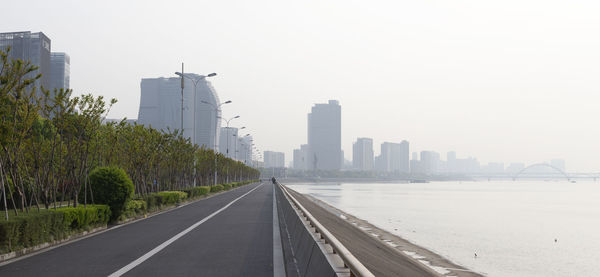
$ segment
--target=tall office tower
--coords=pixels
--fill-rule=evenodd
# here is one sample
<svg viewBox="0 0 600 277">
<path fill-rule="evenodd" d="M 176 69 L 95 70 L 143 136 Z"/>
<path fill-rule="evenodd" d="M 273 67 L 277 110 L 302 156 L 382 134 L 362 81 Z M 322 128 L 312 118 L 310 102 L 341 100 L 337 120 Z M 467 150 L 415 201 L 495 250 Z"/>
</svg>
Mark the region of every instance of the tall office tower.
<svg viewBox="0 0 600 277">
<path fill-rule="evenodd" d="M 60 52 L 51 52 L 50 59 L 50 87 L 49 87 L 51 95 L 54 93 L 54 89 L 60 90 L 61 88 L 66 90 L 70 88 L 70 57 L 66 53 Z"/>
<path fill-rule="evenodd" d="M 381 144 L 381 152 L 377 162 L 377 167 L 379 171 L 389 172 L 404 173 L 410 173 L 409 148 L 409 143 L 405 140 L 400 143 L 385 142 Z"/>
<path fill-rule="evenodd" d="M 183 105 L 183 135 L 200 146 L 217 150 L 219 141 L 221 120 L 220 121 L 221 110 L 217 108 L 220 103 L 219 97 L 210 83 L 201 75 L 186 73 L 188 78 L 184 78 Z M 177 77 L 161 78 L 145 78 L 141 80 L 141 95 L 139 113 L 137 122 L 163 131 L 181 129 L 182 98 L 181 89 L 181 78 Z M 194 91 L 196 95 L 196 100 L 194 104 Z M 192 80 L 197 80 L 196 86 Z M 196 119 L 194 127 L 194 115 Z"/>
<path fill-rule="evenodd" d="M 358 138 L 356 142 L 353 145 L 353 161 L 352 159 L 353 168 L 358 170 L 365 171 L 372 171 L 374 168 L 373 140 L 370 138 Z"/>
<path fill-rule="evenodd" d="M 399 148 L 398 155 L 399 155 L 398 159 L 399 161 L 398 168 L 398 172 L 408 174 L 410 171 L 410 155 L 409 142 L 405 140 L 404 140 L 399 144 Z"/>
<path fill-rule="evenodd" d="M 47 89 L 50 89 L 51 69 L 50 61 L 51 51 L 51 40 L 41 32 L 33 33 L 29 31 L 19 32 L 0 33 L 0 49 L 4 51 L 10 46 L 9 58 L 14 59 L 19 59 L 25 61 L 29 61 L 39 69 L 30 73 L 25 77 L 32 78 L 39 74 L 42 74 L 41 78 L 35 81 L 35 85 L 38 89 L 38 93 L 42 94 L 38 87 L 42 86 Z"/>
<path fill-rule="evenodd" d="M 224 154 L 227 158 L 235 158 L 235 153 L 237 150 L 237 145 L 236 145 L 238 133 L 238 128 L 230 127 L 221 127 L 220 130 L 219 148 L 219 152 Z"/>
<path fill-rule="evenodd" d="M 263 154 L 264 160 L 264 167 L 267 168 L 283 168 L 285 165 L 285 156 L 283 152 L 266 151 L 265 150 Z"/>
<path fill-rule="evenodd" d="M 308 115 L 308 137 L 309 153 L 308 157 L 309 161 L 309 170 L 317 169 L 322 170 L 339 170 L 342 164 L 341 139 L 341 107 L 337 100 L 329 100 L 327 104 L 316 104 L 312 107 L 312 111 Z"/>
<path fill-rule="evenodd" d="M 429 174 L 433 174 L 438 173 L 438 168 L 440 161 L 440 154 L 434 151 L 421 151 L 421 164 L 423 171 L 423 173 Z"/>
<path fill-rule="evenodd" d="M 252 165 L 252 143 L 253 141 L 252 136 L 245 136 L 241 138 L 240 137 L 238 143 L 239 143 L 236 157 L 238 158 L 236 159 L 248 165 Z"/>
<path fill-rule="evenodd" d="M 308 165 L 308 152 L 309 154 L 308 145 L 306 144 L 302 144 L 304 145 L 301 145 L 300 149 L 294 149 L 293 166 L 294 169 L 299 170 L 306 170 L 309 168 Z"/>
</svg>

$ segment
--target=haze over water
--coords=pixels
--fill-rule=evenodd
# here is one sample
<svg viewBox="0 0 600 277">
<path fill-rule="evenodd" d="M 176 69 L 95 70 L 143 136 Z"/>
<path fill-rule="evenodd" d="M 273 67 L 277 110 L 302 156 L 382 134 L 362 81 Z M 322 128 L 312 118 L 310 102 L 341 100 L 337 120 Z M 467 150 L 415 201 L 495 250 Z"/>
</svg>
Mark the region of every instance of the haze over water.
<svg viewBox="0 0 600 277">
<path fill-rule="evenodd" d="M 437 182 L 421 184 L 361 183 L 334 183 L 289 185 L 292 189 L 309 194 L 327 203 L 441 255 L 472 270 L 491 276 L 598 276 L 597 264 L 600 251 L 600 183 L 591 181 L 581 181 L 570 183 L 566 181 L 488 181 L 466 182 Z"/>
</svg>

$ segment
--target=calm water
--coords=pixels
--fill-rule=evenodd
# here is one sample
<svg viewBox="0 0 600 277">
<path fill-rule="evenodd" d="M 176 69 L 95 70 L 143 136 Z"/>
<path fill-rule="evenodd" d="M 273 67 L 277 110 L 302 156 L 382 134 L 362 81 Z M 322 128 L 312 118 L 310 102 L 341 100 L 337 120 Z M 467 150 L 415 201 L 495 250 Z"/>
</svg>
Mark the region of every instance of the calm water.
<svg viewBox="0 0 600 277">
<path fill-rule="evenodd" d="M 487 181 L 483 182 L 438 182 L 422 184 L 361 184 L 353 183 L 295 184 L 289 186 L 302 193 L 307 193 L 329 204 L 433 251 L 473 270 L 491 276 L 600 276 L 600 182 L 584 181 L 569 183 L 565 181 Z"/>
</svg>

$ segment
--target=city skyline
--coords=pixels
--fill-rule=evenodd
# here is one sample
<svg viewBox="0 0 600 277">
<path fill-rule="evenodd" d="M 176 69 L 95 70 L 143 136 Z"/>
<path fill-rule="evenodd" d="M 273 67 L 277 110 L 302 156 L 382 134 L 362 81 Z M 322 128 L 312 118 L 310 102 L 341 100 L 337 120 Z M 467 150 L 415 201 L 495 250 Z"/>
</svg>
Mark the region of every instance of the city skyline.
<svg viewBox="0 0 600 277">
<path fill-rule="evenodd" d="M 188 3 L 189 10 L 153 1 L 120 3 L 83 3 L 31 1 L 7 2 L 6 10 L 21 10 L 31 6 L 29 20 L 18 20 L 18 13 L 7 13 L 0 27 L 1 32 L 26 30 L 41 31 L 52 39 L 52 51 L 68 52 L 71 59 L 71 85 L 75 94 L 92 93 L 119 100 L 108 117 L 135 119 L 139 102 L 139 80 L 146 77 L 171 76 L 184 61 L 190 72 L 218 72 L 220 77 L 212 81 L 223 98 L 235 99 L 235 103 L 223 111 L 225 117 L 240 115 L 255 137 L 258 148 L 285 152 L 290 158 L 294 148 L 303 143 L 306 106 L 331 99 L 338 99 L 344 106 L 342 132 L 342 149 L 349 158 L 356 137 L 372 137 L 375 146 L 385 141 L 408 140 L 416 151 L 432 149 L 441 153 L 453 150 L 468 156 L 477 156 L 482 163 L 518 161 L 529 164 L 559 157 L 569 161 L 569 168 L 578 171 L 599 171 L 595 155 L 599 150 L 600 131 L 588 125 L 600 115 L 595 106 L 600 88 L 595 79 L 599 73 L 595 66 L 600 60 L 596 50 L 600 42 L 589 34 L 600 28 L 600 21 L 593 12 L 600 4 L 590 1 L 560 4 L 535 1 L 509 1 L 500 5 L 475 1 L 412 3 L 381 3 L 374 5 L 343 1 L 326 4 L 314 2 L 299 3 L 291 7 L 272 2 L 241 3 L 234 7 L 225 3 Z M 214 12 L 198 17 L 196 13 L 209 7 Z M 200 30 L 180 26 L 211 26 Z M 103 70 L 103 63 L 119 70 Z M 286 126 L 281 130 L 273 133 L 274 126 Z M 133 13 L 138 17 L 135 22 L 128 20 Z M 69 4 L 69 11 L 57 8 Z"/>
</svg>

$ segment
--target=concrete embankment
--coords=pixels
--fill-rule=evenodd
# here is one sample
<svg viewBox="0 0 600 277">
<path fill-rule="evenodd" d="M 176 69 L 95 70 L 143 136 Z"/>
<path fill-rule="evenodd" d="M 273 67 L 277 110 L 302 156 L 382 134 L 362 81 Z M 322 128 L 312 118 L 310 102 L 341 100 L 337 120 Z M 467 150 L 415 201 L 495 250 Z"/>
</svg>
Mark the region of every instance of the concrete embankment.
<svg viewBox="0 0 600 277">
<path fill-rule="evenodd" d="M 313 198 L 288 189 L 293 196 L 322 224 L 359 260 L 376 276 L 462 276 L 469 277 L 482 275 L 455 264 L 434 253 L 387 232 L 379 229 L 361 220 L 346 214 L 343 218 L 344 213 L 320 201 Z M 426 258 L 421 261 L 407 255 L 404 251 L 416 253 Z M 434 266 L 437 270 L 423 264 L 425 260 Z M 371 232 L 367 232 L 359 227 L 369 226 Z"/>
</svg>

